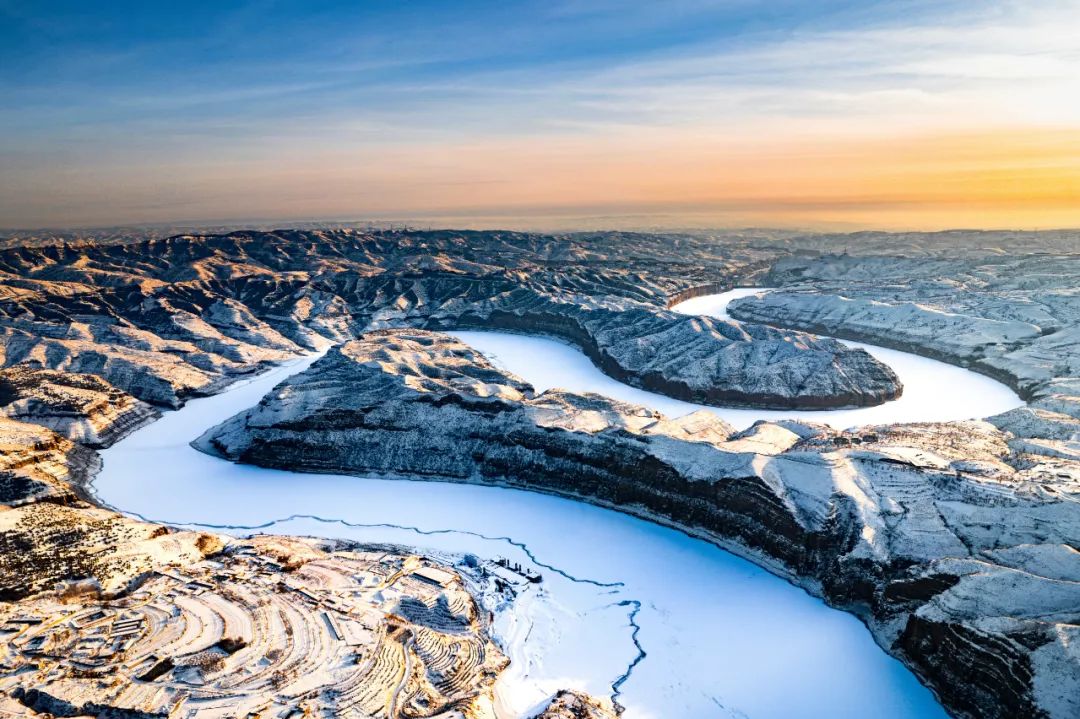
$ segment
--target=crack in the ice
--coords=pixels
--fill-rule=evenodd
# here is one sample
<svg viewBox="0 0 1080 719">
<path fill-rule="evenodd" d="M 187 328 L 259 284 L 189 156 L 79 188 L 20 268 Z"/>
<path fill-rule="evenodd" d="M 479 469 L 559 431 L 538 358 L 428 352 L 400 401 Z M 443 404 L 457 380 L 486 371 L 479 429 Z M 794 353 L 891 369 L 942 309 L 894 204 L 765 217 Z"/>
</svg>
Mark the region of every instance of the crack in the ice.
<svg viewBox="0 0 1080 719">
<path fill-rule="evenodd" d="M 706 695 L 713 703 L 732 719 L 749 719 L 749 717 L 743 712 L 735 708 L 728 707 L 715 696 Z"/>
<path fill-rule="evenodd" d="M 613 589 L 626 587 L 624 582 L 606 582 L 585 578 L 580 578 L 538 559 L 526 544 L 507 536 L 491 536 L 467 530 L 449 529 L 426 530 L 418 527 L 388 523 L 359 523 L 307 514 L 294 514 L 282 519 L 271 520 L 257 525 L 241 525 L 192 522 L 164 522 L 168 524 L 175 524 L 221 530 L 257 531 L 294 520 L 307 519 L 328 524 L 339 524 L 353 528 L 396 529 L 413 532 L 424 536 L 455 534 L 477 537 L 486 541 L 504 542 L 521 550 L 535 565 L 553 572 L 572 582 Z M 639 600 L 627 599 L 618 602 L 616 606 L 632 608 L 628 615 L 628 620 L 632 630 L 631 639 L 638 652 L 625 671 L 611 685 L 611 700 L 621 715 L 625 708 L 617 700 L 622 693 L 621 687 L 630 677 L 636 666 L 648 656 L 637 637 L 641 628 L 637 621 L 637 616 L 643 606 Z M 152 519 L 138 513 L 128 511 L 127 513 L 147 522 L 163 522 L 159 519 Z"/>
<path fill-rule="evenodd" d="M 507 536 L 492 536 L 468 530 L 448 529 L 425 530 L 414 526 L 385 523 L 356 523 L 341 519 L 325 518 L 317 515 L 303 514 L 294 514 L 282 519 L 276 519 L 257 525 L 240 525 L 193 522 L 189 523 L 182 522 L 178 524 L 224 530 L 257 530 L 269 528 L 276 524 L 281 524 L 294 520 L 307 519 L 329 524 L 340 524 L 351 528 L 398 529 L 426 536 L 458 534 L 475 537 L 487 541 L 504 542 L 519 549 L 536 565 L 553 572 L 573 582 L 587 584 L 603 588 L 620 588 L 625 586 L 625 582 L 602 582 L 597 580 L 576 577 L 563 570 L 539 560 L 526 544 Z M 161 522 L 164 520 L 139 517 L 149 522 Z"/>
<path fill-rule="evenodd" d="M 630 677 L 636 666 L 648 656 L 638 638 L 641 627 L 636 620 L 638 614 L 643 606 L 639 600 L 622 600 L 617 606 L 628 606 L 633 607 L 629 614 L 629 623 L 633 628 L 631 638 L 638 652 L 636 656 L 627 669 L 612 685 L 612 694 L 611 699 L 619 715 L 625 711 L 625 707 L 619 703 L 618 699 L 621 694 L 621 687 Z"/>
</svg>

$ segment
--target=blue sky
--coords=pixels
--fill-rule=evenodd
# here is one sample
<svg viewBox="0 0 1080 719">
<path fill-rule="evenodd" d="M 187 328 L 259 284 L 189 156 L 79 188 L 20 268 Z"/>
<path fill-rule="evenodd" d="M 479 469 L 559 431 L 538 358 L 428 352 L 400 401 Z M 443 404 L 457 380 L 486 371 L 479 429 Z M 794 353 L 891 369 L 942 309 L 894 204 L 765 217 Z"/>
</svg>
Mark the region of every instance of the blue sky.
<svg viewBox="0 0 1080 719">
<path fill-rule="evenodd" d="M 1075 103 L 1052 98 L 1074 85 L 1068 67 L 1079 61 L 1068 32 L 1076 29 L 1076 2 L 813 2 L 556 0 L 548 2 L 107 2 L 0 2 L 0 226 L 266 216 L 280 210 L 310 216 L 554 208 L 574 204 L 535 184 L 514 193 L 432 194 L 431 184 L 513 185 L 514 173 L 491 172 L 492 157 L 503 156 L 529 173 L 546 147 L 567 154 L 604 146 L 608 154 L 580 167 L 599 186 L 619 165 L 613 159 L 645 143 L 659 153 L 691 139 L 708 144 L 734 135 L 766 147 L 797 138 L 977 130 L 1002 125 L 1068 126 L 1076 120 Z M 583 193 L 591 202 L 630 206 L 651 198 L 647 191 L 593 186 Z M 319 185 L 317 202 L 299 186 Z"/>
<path fill-rule="evenodd" d="M 603 0 L 527 3 L 503 2 L 367 2 L 146 3 L 141 2 L 77 3 L 0 2 L 0 87 L 8 98 L 5 128 L 43 133 L 102 122 L 159 131 L 159 121 L 205 123 L 208 111 L 238 118 L 253 110 L 300 117 L 324 104 L 330 112 L 394 116 L 450 99 L 473 100 L 483 93 L 511 95 L 532 80 L 543 83 L 632 61 L 681 56 L 718 47 L 749 47 L 817 28 L 840 29 L 925 11 L 926 3 L 802 2 L 616 2 Z M 507 76 L 522 84 L 501 86 Z M 498 118 L 488 118 L 490 128 L 499 129 Z"/>
</svg>

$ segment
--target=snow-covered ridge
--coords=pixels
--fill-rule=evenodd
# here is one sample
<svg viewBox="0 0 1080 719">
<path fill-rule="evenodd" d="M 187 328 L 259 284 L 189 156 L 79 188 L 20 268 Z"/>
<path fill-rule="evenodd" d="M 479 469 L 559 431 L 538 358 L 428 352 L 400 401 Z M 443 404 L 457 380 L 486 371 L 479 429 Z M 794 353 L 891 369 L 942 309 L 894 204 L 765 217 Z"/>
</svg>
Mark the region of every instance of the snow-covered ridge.
<svg viewBox="0 0 1080 719">
<path fill-rule="evenodd" d="M 638 640 L 648 653 L 620 689 L 628 717 L 740 717 L 864 717 L 868 712 L 891 717 L 944 716 L 930 694 L 897 662 L 881 652 L 859 622 L 727 552 L 674 530 L 579 502 L 536 493 L 469 485 L 305 474 L 234 464 L 195 451 L 187 443 L 210 427 L 251 406 L 283 378 L 308 366 L 311 358 L 241 383 L 214 397 L 197 399 L 103 452 L 104 466 L 94 483 L 100 500 L 123 510 L 170 523 L 203 525 L 240 533 L 256 531 L 329 536 L 507 558 L 545 576 L 541 592 L 528 594 L 496 617 L 495 629 L 514 663 L 498 686 L 506 703 L 525 714 L 558 688 L 571 686 L 605 696 L 638 655 L 624 600 L 640 601 Z M 785 645 L 779 655 L 769 647 Z"/>
<path fill-rule="evenodd" d="M 1069 609 L 1080 593 L 1067 581 L 1049 575 L 1029 583 L 1024 593 L 1010 592 L 1016 569 L 987 554 L 1003 546 L 1025 546 L 1024 561 L 1047 562 L 1063 570 L 1080 521 L 1076 478 L 1030 467 L 1031 449 L 986 422 L 884 424 L 842 433 L 795 421 L 756 425 L 740 434 L 705 409 L 674 420 L 642 407 L 557 389 L 540 393 L 448 335 L 416 330 L 383 330 L 343 345 L 303 374 L 289 379 L 254 408 L 213 429 L 202 441 L 232 459 L 273 467 L 325 472 L 429 477 L 447 481 L 522 486 L 609 506 L 708 536 L 723 546 L 737 548 L 815 592 L 866 617 L 879 643 L 899 653 L 959 710 L 994 716 L 1002 707 L 1066 717 L 1075 707 L 1039 693 L 1038 686 L 1070 674 L 1076 666 L 1058 632 L 1069 623 Z M 974 571 L 999 599 L 993 604 L 961 602 L 966 608 L 957 622 L 932 609 L 939 602 L 955 603 L 967 591 Z M 1008 650 L 1014 631 L 1039 636 L 1048 646 L 1042 668 L 1029 680 L 1020 671 L 1031 658 L 1022 643 Z M 995 681 L 993 667 L 1002 661 L 1017 671 L 1017 680 Z M 945 654 L 933 638 L 942 632 L 965 638 Z M 963 665 L 974 670 L 962 692 L 955 688 Z M 1041 595 L 1039 617 L 1030 615 L 1030 593 Z M 985 527 L 998 527 L 1007 538 L 994 537 Z"/>
</svg>

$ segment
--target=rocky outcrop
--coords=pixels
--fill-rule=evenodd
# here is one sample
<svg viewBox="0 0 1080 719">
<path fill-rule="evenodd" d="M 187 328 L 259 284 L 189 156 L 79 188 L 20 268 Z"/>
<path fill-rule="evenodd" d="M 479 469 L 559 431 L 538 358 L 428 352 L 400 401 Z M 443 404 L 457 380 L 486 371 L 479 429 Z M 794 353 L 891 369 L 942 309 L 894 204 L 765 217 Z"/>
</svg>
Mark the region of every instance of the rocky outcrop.
<svg viewBox="0 0 1080 719">
<path fill-rule="evenodd" d="M 14 420 L 40 425 L 89 447 L 105 447 L 157 418 L 159 414 L 154 408 L 117 389 L 98 376 L 36 369 L 22 365 L 0 371 L 0 414 Z"/>
<path fill-rule="evenodd" d="M 557 693 L 548 705 L 535 719 L 616 719 L 618 715 L 614 708 L 580 692 L 564 690 Z"/>
<path fill-rule="evenodd" d="M 951 233 L 960 247 L 953 251 L 907 256 L 829 254 L 786 258 L 776 263 L 762 282 L 786 287 L 780 292 L 733 302 L 728 311 L 735 317 L 844 336 L 913 351 L 969 367 L 1009 383 L 1031 404 L 988 420 L 1007 433 L 1012 462 L 1031 483 L 1031 490 L 1051 495 L 1075 485 L 1076 463 L 1080 458 L 1080 299 L 1075 290 L 1080 267 L 1075 254 L 1030 253 L 1033 248 L 1048 250 L 1054 244 L 1034 244 L 1017 253 L 963 247 L 963 236 Z M 974 237 L 1034 242 L 1034 237 L 1020 232 L 1011 238 L 973 232 Z M 1057 250 L 1076 249 L 1075 235 L 1055 233 L 1066 244 Z"/>
<path fill-rule="evenodd" d="M 14 507 L 41 501 L 65 504 L 77 503 L 80 497 L 85 498 L 85 487 L 100 465 L 100 458 L 91 448 L 106 446 L 158 417 L 157 411 L 95 376 L 19 367 L 0 370 L 0 504 Z"/>
<path fill-rule="evenodd" d="M 553 335 L 575 342 L 608 372 L 628 383 L 702 401 L 809 406 L 874 403 L 898 388 L 878 365 L 797 332 L 745 326 L 737 333 L 724 323 L 666 315 L 669 301 L 747 283 L 785 288 L 766 304 L 734 303 L 735 316 L 917 351 L 1000 377 L 1031 400 L 1031 406 L 983 422 L 870 428 L 844 433 L 796 422 L 761 424 L 739 435 L 706 414 L 672 421 L 631 406 L 561 392 L 542 395 L 455 349 L 438 344 L 438 374 L 427 360 L 438 342 L 359 363 L 358 347 L 330 355 L 318 369 L 335 366 L 336 380 L 325 385 L 309 377 L 259 406 L 251 431 L 236 423 L 207 440 L 248 461 L 325 471 L 414 472 L 437 479 L 510 483 L 577 496 L 687 529 L 746 554 L 865 619 L 879 641 L 925 678 L 952 711 L 963 716 L 1076 716 L 1077 698 L 1076 585 L 1080 320 L 1076 233 L 969 232 L 808 236 L 764 232 L 681 234 L 588 233 L 558 236 L 502 232 L 376 232 L 345 228 L 171 237 L 105 231 L 56 237 L 26 235 L 0 254 L 0 366 L 93 374 L 143 401 L 172 408 L 302 349 L 351 339 L 374 327 L 491 327 Z M 11 509 L 0 509 L 7 586 L 19 591 L 43 566 L 45 582 L 101 573 L 122 583 L 128 567 L 154 567 L 176 547 L 170 537 L 140 538 L 137 522 L 88 513 L 73 489 L 95 462 L 93 453 L 46 428 L 0 419 L 0 494 Z M 70 432 L 136 415 L 88 402 Z M 117 542 L 148 550 L 134 559 L 114 557 Z M 352 397 L 359 365 L 365 374 L 362 397 Z M 57 421 L 52 399 L 34 411 Z"/>
<path fill-rule="evenodd" d="M 92 450 L 57 434 L 46 427 L 15 421 L 0 417 L 0 504 L 14 507 L 34 502 L 45 501 L 68 504 L 73 501 L 99 466 L 100 460 Z"/>
<path fill-rule="evenodd" d="M 676 420 L 663 420 L 654 412 L 591 395 L 551 392 L 533 397 L 530 385 L 495 368 L 469 347 L 447 335 L 419 330 L 376 331 L 333 349 L 318 364 L 318 370 L 301 373 L 283 382 L 256 408 L 205 434 L 200 444 L 240 461 L 318 471 L 348 470 L 471 480 L 479 476 L 494 481 L 561 483 L 568 492 L 582 482 L 597 492 L 628 488 L 642 463 L 661 464 L 663 458 L 691 470 L 695 457 L 667 457 L 674 441 L 684 444 L 699 439 L 722 442 L 734 431 L 707 411 Z M 553 432 L 567 441 L 554 455 L 544 437 Z M 649 493 L 666 491 L 650 476 L 636 491 Z M 615 452 L 596 454 L 599 446 L 624 447 L 629 457 L 620 460 Z M 446 432 L 431 432 L 428 421 L 446 425 Z"/>
<path fill-rule="evenodd" d="M 83 487 L 101 461 L 89 445 L 105 445 L 160 415 L 157 411 L 97 377 L 19 366 L 0 371 L 0 463 L 0 621 L 6 641 L 0 652 L 0 711 L 22 716 L 158 717 L 185 711 L 185 702 L 197 703 L 198 711 L 252 713 L 272 705 L 274 714 L 304 713 L 313 706 L 348 715 L 443 716 L 449 711 L 474 719 L 493 717 L 493 685 L 508 662 L 490 636 L 487 612 L 479 611 L 467 585 L 446 567 L 447 583 L 423 581 L 411 573 L 436 564 L 428 558 L 396 555 L 384 545 L 364 556 L 362 546 L 318 540 L 260 538 L 245 542 L 210 533 L 174 530 L 93 505 Z M 147 694 L 127 691 L 135 682 L 154 683 L 156 690 Z M 279 618 L 279 631 L 257 631 L 271 616 Z M 471 578 L 470 588 L 486 581 L 486 570 Z M 345 603 L 337 592 L 351 586 Z"/>
<path fill-rule="evenodd" d="M 828 295 L 771 292 L 734 300 L 729 307 L 731 311 L 745 321 L 772 321 L 783 326 L 813 326 L 821 329 L 856 326 L 867 336 L 890 339 L 893 344 L 911 350 L 932 351 L 942 356 L 956 360 L 969 360 L 986 352 L 988 347 L 1009 346 L 1021 341 L 1034 339 L 1042 335 L 1039 327 L 1025 322 L 996 320 L 948 312 L 914 303 L 889 304 L 867 300 Z"/>
<path fill-rule="evenodd" d="M 257 407 L 206 433 L 200 446 L 240 461 L 307 471 L 420 476 L 446 480 L 506 484 L 578 497 L 680 527 L 749 556 L 863 618 L 880 643 L 915 669 L 955 714 L 975 717 L 1074 716 L 1080 708 L 1080 694 L 1063 690 L 1080 672 L 1072 629 L 1080 619 L 1076 545 L 1080 547 L 1080 468 L 1064 459 L 1048 473 L 1046 459 L 1013 444 L 1014 437 L 985 422 L 870 427 L 840 434 L 818 426 L 759 424 L 739 434 L 706 411 L 671 420 L 649 410 L 595 396 L 554 391 L 537 395 L 524 381 L 500 371 L 468 347 L 442 334 L 415 331 L 375 332 L 344 345 L 273 390 Z"/>
</svg>

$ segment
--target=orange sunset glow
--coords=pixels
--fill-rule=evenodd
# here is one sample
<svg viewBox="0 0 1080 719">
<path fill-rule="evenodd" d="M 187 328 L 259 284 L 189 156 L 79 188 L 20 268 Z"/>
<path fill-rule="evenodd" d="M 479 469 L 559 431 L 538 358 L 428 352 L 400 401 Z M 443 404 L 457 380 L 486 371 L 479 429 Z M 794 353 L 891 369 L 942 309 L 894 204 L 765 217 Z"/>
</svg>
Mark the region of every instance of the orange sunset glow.
<svg viewBox="0 0 1080 719">
<path fill-rule="evenodd" d="M 10 96 L 22 103 L 19 114 L 1 115 L 0 214 L 8 227 L 240 219 L 368 218 L 543 229 L 562 225 L 758 225 L 818 228 L 932 229 L 955 226 L 1032 228 L 1080 225 L 1080 63 L 1076 48 L 1080 11 L 1072 2 L 882 5 L 873 10 L 795 7 L 766 18 L 757 6 L 741 8 L 686 2 L 670 18 L 638 8 L 625 18 L 577 2 L 544 11 L 544 24 L 529 27 L 525 18 L 456 14 L 442 36 L 432 16 L 350 17 L 333 25 L 282 29 L 294 41 L 273 53 L 225 24 L 195 27 L 183 72 L 156 53 L 164 41 L 126 36 L 74 43 L 71 53 L 7 65 L 40 76 L 33 87 L 11 80 Z M 387 48 L 378 41 L 390 31 L 429 40 Z"/>
</svg>

